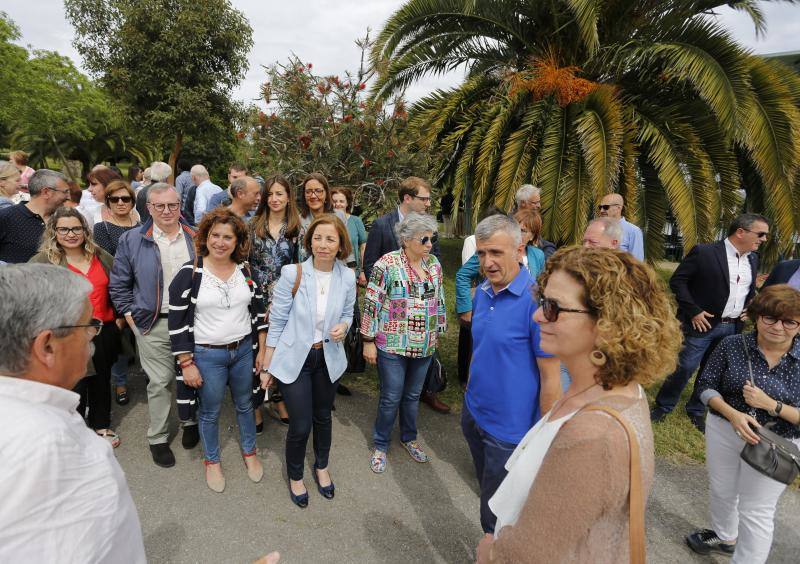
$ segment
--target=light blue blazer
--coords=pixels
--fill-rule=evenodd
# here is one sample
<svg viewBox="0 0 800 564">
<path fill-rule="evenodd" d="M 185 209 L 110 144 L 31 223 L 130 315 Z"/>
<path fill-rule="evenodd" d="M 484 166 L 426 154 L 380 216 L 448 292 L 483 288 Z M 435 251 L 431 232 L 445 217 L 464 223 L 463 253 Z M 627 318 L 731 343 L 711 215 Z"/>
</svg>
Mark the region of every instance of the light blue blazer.
<svg viewBox="0 0 800 564">
<path fill-rule="evenodd" d="M 269 317 L 269 328 L 266 345 L 275 348 L 268 370 L 271 374 L 284 384 L 290 384 L 297 379 L 314 342 L 314 332 L 316 305 L 316 286 L 311 256 L 302 265 L 302 279 L 294 299 L 292 293 L 297 274 L 297 266 L 292 264 L 282 267 L 280 278 L 273 291 Z M 354 272 L 341 261 L 336 259 L 333 269 L 323 329 L 323 348 L 325 361 L 331 382 L 338 380 L 347 368 L 347 361 L 343 343 L 330 340 L 330 331 L 337 323 L 346 323 L 348 328 L 352 322 L 356 291 Z"/>
</svg>

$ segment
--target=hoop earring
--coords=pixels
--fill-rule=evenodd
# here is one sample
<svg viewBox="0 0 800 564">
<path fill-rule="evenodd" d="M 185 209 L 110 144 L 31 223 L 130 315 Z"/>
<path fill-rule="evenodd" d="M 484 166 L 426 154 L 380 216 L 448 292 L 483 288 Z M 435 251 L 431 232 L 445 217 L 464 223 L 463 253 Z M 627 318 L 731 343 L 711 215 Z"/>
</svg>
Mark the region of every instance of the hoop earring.
<svg viewBox="0 0 800 564">
<path fill-rule="evenodd" d="M 598 350 L 593 350 L 590 355 L 590 361 L 595 367 L 600 367 L 605 365 L 607 361 L 607 357 L 602 351 Z"/>
</svg>

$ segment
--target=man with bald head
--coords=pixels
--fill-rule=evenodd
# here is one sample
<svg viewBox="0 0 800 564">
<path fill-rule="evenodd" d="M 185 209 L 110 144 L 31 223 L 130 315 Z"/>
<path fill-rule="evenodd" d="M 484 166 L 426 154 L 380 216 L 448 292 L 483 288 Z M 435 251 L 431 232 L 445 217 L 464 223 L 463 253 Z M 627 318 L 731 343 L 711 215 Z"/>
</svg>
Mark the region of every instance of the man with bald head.
<svg viewBox="0 0 800 564">
<path fill-rule="evenodd" d="M 615 193 L 605 195 L 598 206 L 599 216 L 608 218 L 619 221 L 622 231 L 622 238 L 619 245 L 620 250 L 626 251 L 639 260 L 644 260 L 644 252 L 643 235 L 641 229 L 635 225 L 626 221 L 623 215 L 624 200 L 622 195 Z"/>
<path fill-rule="evenodd" d="M 585 231 L 582 243 L 583 247 L 599 248 L 616 249 L 620 248 L 620 241 L 622 237 L 622 229 L 618 221 L 606 217 L 602 217 L 591 221 Z"/>
</svg>

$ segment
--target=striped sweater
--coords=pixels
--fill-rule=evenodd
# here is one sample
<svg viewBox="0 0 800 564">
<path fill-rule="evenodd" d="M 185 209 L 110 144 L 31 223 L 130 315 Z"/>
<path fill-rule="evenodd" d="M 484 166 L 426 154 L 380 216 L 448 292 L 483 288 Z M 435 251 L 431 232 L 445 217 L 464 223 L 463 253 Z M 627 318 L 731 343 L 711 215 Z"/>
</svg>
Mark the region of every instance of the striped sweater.
<svg viewBox="0 0 800 564">
<path fill-rule="evenodd" d="M 181 353 L 194 353 L 194 324 L 195 306 L 203 275 L 203 257 L 198 256 L 196 265 L 191 261 L 184 264 L 175 276 L 169 287 L 169 306 L 168 325 L 172 354 L 176 356 Z M 255 379 L 255 363 L 258 344 L 258 334 L 267 330 L 265 305 L 260 286 L 252 276 L 249 264 L 245 262 L 237 265 L 244 275 L 250 291 L 251 301 L 248 307 L 251 320 L 254 370 Z M 183 421 L 192 419 L 196 406 L 196 390 L 184 385 L 181 371 L 176 362 L 176 375 L 178 383 L 176 390 L 179 418 Z"/>
</svg>

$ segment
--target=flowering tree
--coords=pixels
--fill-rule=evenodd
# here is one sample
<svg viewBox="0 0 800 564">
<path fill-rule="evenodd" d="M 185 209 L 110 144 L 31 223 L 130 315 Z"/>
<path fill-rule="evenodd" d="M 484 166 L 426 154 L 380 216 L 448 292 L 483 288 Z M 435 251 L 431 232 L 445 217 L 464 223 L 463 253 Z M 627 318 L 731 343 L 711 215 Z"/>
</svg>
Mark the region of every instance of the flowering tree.
<svg viewBox="0 0 800 564">
<path fill-rule="evenodd" d="M 365 66 L 365 53 L 371 46 L 368 35 L 355 43 L 361 48 L 361 60 L 357 72 L 347 72 L 342 76 L 322 76 L 315 73 L 313 66 L 292 55 L 286 63 L 277 63 L 267 68 L 268 79 L 262 86 L 262 108 L 253 108 L 248 126 L 238 134 L 243 144 L 242 149 L 250 167 L 266 174 L 279 173 L 298 183 L 307 172 L 318 171 L 326 175 L 332 186 L 346 186 L 352 189 L 364 216 L 371 218 L 387 207 L 394 205 L 397 186 L 404 177 L 412 174 L 425 176 L 428 170 L 426 155 L 414 152 L 407 134 L 407 111 L 402 92 L 386 103 L 370 101 L 367 96 L 367 84 L 374 72 Z"/>
</svg>

